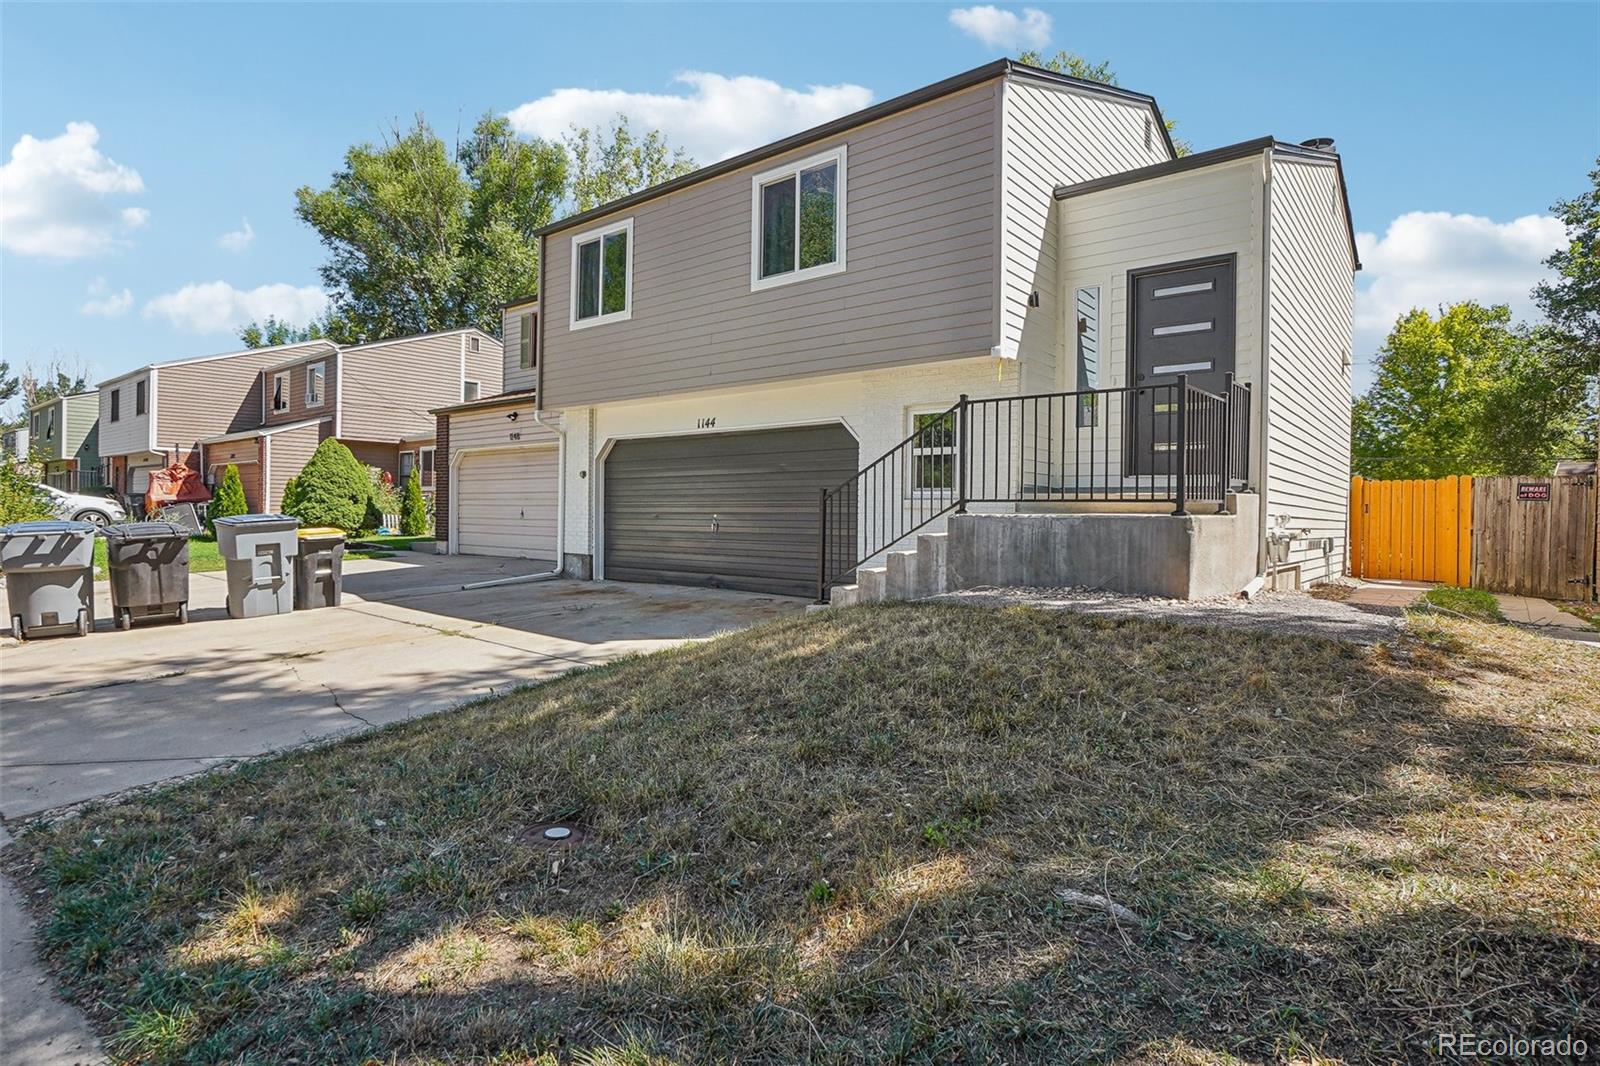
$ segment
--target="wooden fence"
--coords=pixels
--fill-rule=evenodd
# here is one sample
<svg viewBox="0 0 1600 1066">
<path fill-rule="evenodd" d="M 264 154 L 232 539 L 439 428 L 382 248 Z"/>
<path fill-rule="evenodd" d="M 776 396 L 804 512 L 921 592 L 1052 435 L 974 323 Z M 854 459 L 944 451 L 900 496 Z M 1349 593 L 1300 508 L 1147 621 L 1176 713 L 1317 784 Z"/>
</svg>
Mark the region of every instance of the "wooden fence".
<svg viewBox="0 0 1600 1066">
<path fill-rule="evenodd" d="M 1378 481 L 1355 477 L 1351 481 L 1350 530 L 1350 573 L 1359 578 L 1428 581 L 1460 586 L 1470 583 L 1472 567 L 1473 478 L 1453 476 L 1439 479 Z"/>
</svg>

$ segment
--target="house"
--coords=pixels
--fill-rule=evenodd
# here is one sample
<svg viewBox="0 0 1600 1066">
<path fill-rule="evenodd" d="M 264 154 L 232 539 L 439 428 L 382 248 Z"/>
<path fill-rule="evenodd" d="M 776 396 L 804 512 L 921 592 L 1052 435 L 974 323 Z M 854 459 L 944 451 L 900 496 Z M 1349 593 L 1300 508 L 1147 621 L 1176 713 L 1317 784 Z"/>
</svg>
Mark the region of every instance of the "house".
<svg viewBox="0 0 1600 1066">
<path fill-rule="evenodd" d="M 384 470 L 398 482 L 417 465 L 430 492 L 434 445 L 434 418 L 429 409 L 444 403 L 471 401 L 498 393 L 501 385 L 501 341 L 480 329 L 466 328 L 348 346 L 301 347 L 280 352 L 278 359 L 256 369 L 249 395 L 258 399 L 249 425 L 201 438 L 198 465 L 211 485 L 217 483 L 228 464 L 238 465 L 248 506 L 254 511 L 270 512 L 282 506 L 284 487 L 301 469 L 322 440 L 332 436 L 347 445 L 362 464 Z"/>
<path fill-rule="evenodd" d="M 12 460 L 24 460 L 28 457 L 30 446 L 28 423 L 25 421 L 20 424 L 6 427 L 0 431 L 0 457 Z"/>
<path fill-rule="evenodd" d="M 29 439 L 38 451 L 38 458 L 43 462 L 43 479 L 46 484 L 70 492 L 87 491 L 103 487 L 98 448 L 98 394 L 91 391 L 67 396 L 57 396 L 31 407 L 28 413 Z"/>
<path fill-rule="evenodd" d="M 539 303 L 506 308 L 506 357 L 519 353 L 517 386 L 492 403 L 442 412 L 444 549 L 529 555 L 573 575 L 716 586 L 854 602 L 984 583 L 1085 584 L 1182 597 L 1232 592 L 1258 582 L 1307 585 L 1342 572 L 1348 469 L 1351 301 L 1356 254 L 1340 160 L 1329 142 L 1262 138 L 1178 159 L 1154 98 L 1001 60 L 547 226 L 540 233 Z"/>
</svg>

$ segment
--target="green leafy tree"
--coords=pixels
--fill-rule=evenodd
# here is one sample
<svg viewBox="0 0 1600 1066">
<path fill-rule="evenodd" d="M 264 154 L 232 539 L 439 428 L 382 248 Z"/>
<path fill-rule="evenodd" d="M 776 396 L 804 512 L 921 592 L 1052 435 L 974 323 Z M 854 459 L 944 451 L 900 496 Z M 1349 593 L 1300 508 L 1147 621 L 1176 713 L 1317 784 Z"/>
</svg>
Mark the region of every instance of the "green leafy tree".
<svg viewBox="0 0 1600 1066">
<path fill-rule="evenodd" d="M 311 458 L 284 490 L 283 513 L 298 517 L 304 526 L 329 526 L 352 532 L 362 528 L 371 496 L 371 485 L 365 469 L 346 446 L 333 438 L 327 438 L 320 443 Z"/>
<path fill-rule="evenodd" d="M 1418 309 L 1400 317 L 1381 349 L 1375 382 L 1353 407 L 1353 470 L 1359 475 L 1377 478 L 1412 478 L 1464 474 L 1547 473 L 1556 459 L 1585 454 L 1582 431 L 1586 391 L 1582 374 L 1563 364 L 1547 332 L 1512 323 L 1509 307 L 1462 302 L 1443 309 L 1437 317 Z"/>
<path fill-rule="evenodd" d="M 332 314 L 326 325 L 330 339 L 343 343 L 475 325 L 497 333 L 501 304 L 536 290 L 537 244 L 531 233 L 550 220 L 565 191 L 566 154 L 558 144 L 516 139 L 505 117 L 485 115 L 453 153 L 420 115 L 408 130 L 395 129 L 381 145 L 353 145 L 327 189 L 303 187 L 296 192 L 296 215 L 317 231 L 330 255 L 320 272 L 332 298 Z"/>
<path fill-rule="evenodd" d="M 215 532 L 216 519 L 246 514 L 249 510 L 238 467 L 234 464 L 227 464 L 222 479 L 207 508 L 206 522 L 211 531 Z"/>
<path fill-rule="evenodd" d="M 263 321 L 253 321 L 239 330 L 238 337 L 247 348 L 258 348 L 300 343 L 322 339 L 343 328 L 333 323 L 331 315 L 316 319 L 302 326 L 297 326 L 270 315 Z"/>
<path fill-rule="evenodd" d="M 29 521 L 45 520 L 54 516 L 48 497 L 34 482 L 34 475 L 27 466 L 4 459 L 0 461 L 0 525 Z"/>
<path fill-rule="evenodd" d="M 1556 271 L 1557 278 L 1539 283 L 1533 293 L 1534 299 L 1549 321 L 1557 341 L 1585 374 L 1600 375 L 1600 160 L 1596 168 L 1589 173 L 1590 188 L 1575 198 L 1558 202 L 1551 208 L 1566 228 L 1567 245 L 1545 260 L 1545 264 Z"/>
<path fill-rule="evenodd" d="M 1080 79 L 1115 86 L 1120 84 L 1118 77 L 1108 61 L 1093 63 L 1081 55 L 1067 51 L 1058 51 L 1055 56 L 1047 58 L 1039 51 L 1029 50 L 1021 53 L 1017 58 L 1018 63 L 1052 71 Z M 1176 156 L 1180 157 L 1190 155 L 1193 147 L 1187 141 L 1175 138 L 1173 143 Z M 1164 124 L 1169 133 L 1177 129 L 1175 120 L 1167 119 Z"/>
<path fill-rule="evenodd" d="M 609 129 L 598 126 L 591 129 L 574 126 L 564 141 L 570 158 L 571 198 L 577 211 L 581 212 L 693 171 L 697 164 L 681 150 L 671 147 L 659 130 L 651 130 L 642 137 L 634 134 L 625 115 L 619 114 Z"/>
<path fill-rule="evenodd" d="M 408 536 L 422 536 L 427 533 L 429 522 L 425 499 L 423 495 L 418 467 L 413 466 L 406 480 L 401 511 L 401 534 Z"/>
</svg>

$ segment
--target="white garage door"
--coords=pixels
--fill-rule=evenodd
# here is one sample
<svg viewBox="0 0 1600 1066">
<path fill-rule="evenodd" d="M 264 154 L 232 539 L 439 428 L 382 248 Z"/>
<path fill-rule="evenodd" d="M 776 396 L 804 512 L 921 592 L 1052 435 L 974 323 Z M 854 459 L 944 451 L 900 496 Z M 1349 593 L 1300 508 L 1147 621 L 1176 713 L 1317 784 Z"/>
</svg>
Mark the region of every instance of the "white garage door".
<svg viewBox="0 0 1600 1066">
<path fill-rule="evenodd" d="M 556 447 L 491 452 L 463 457 L 454 475 L 456 496 L 457 550 L 463 554 L 524 557 L 556 560 L 557 452 Z"/>
</svg>

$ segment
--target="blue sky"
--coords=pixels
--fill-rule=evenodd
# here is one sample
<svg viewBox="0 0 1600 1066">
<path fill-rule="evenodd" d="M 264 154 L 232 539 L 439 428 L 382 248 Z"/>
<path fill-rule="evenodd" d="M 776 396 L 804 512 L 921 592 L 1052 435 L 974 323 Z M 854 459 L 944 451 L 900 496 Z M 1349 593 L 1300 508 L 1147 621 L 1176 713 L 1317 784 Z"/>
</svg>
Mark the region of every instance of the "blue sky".
<svg viewBox="0 0 1600 1066">
<path fill-rule="evenodd" d="M 267 309 L 295 316 L 318 303 L 320 244 L 291 214 L 295 187 L 326 182 L 346 147 L 422 111 L 447 138 L 486 110 L 513 113 L 526 131 L 551 131 L 622 108 L 657 121 L 703 163 L 1033 45 L 1111 60 L 1125 86 L 1152 93 L 1198 150 L 1270 133 L 1289 139 L 1333 135 L 1343 156 L 1368 269 L 1358 282 L 1357 378 L 1394 312 L 1459 296 L 1521 301 L 1560 232 L 1544 215 L 1553 200 L 1578 193 L 1600 150 L 1600 5 L 1388 4 L 1022 4 L 756 5 L 96 5 L 7 3 L 0 13 L 0 145 L 6 159 L 0 240 L 0 356 L 15 364 L 61 355 L 101 379 L 144 362 L 232 349 L 236 321 Z"/>
</svg>

